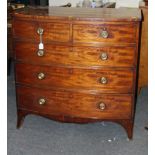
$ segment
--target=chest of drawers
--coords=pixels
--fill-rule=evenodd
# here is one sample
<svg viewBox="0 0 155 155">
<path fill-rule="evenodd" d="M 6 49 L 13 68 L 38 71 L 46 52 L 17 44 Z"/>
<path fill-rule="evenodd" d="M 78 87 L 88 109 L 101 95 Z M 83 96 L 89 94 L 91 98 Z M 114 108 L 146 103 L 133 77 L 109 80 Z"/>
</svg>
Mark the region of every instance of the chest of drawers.
<svg viewBox="0 0 155 155">
<path fill-rule="evenodd" d="M 128 134 L 128 138 L 132 138 L 134 117 L 134 113 L 137 71 L 138 53 L 139 28 L 141 17 L 140 11 L 137 9 L 110 9 L 68 8 L 51 7 L 47 8 L 27 8 L 16 11 L 13 16 L 13 29 L 15 69 L 16 94 L 17 104 L 17 117 L 18 115 L 17 125 L 18 129 L 21 126 L 25 116 L 29 114 L 33 114 L 42 116 L 63 122 L 86 123 L 100 121 L 112 121 L 118 123 L 124 127 Z M 44 48 L 37 46 L 43 42 Z"/>
</svg>

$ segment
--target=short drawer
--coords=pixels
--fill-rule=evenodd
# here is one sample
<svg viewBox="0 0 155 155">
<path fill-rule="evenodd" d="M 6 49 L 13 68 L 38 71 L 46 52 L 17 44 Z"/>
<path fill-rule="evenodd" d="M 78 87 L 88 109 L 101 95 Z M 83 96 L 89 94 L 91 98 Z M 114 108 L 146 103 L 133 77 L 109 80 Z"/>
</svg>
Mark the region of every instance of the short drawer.
<svg viewBox="0 0 155 155">
<path fill-rule="evenodd" d="M 16 42 L 15 46 L 15 58 L 20 61 L 27 62 L 31 62 L 38 64 L 55 64 L 70 65 L 74 65 L 78 66 L 81 65 L 90 66 L 94 66 L 121 67 L 132 67 L 136 65 L 136 61 L 135 54 L 136 50 L 135 47 L 131 46 L 119 47 L 104 47 L 100 48 L 88 47 L 79 47 L 59 46 L 47 44 L 44 45 L 45 49 L 43 51 L 39 51 L 38 48 L 38 44 L 23 42 Z"/>
<path fill-rule="evenodd" d="M 136 41 L 136 25 L 132 24 L 121 24 L 123 25 L 115 24 L 104 24 L 102 25 L 73 25 L 73 41 L 76 43 L 80 42 L 87 43 L 135 43 Z"/>
<path fill-rule="evenodd" d="M 69 24 L 59 23 L 54 23 L 46 22 L 48 23 L 41 22 L 41 23 L 30 21 L 17 20 L 14 22 L 13 33 L 14 37 L 16 37 L 22 39 L 30 39 L 34 40 L 39 43 L 40 41 L 40 36 L 37 31 L 39 27 L 43 29 L 43 33 L 42 38 L 43 38 L 43 42 L 49 41 L 60 42 L 69 42 L 70 38 L 70 26 Z"/>
<path fill-rule="evenodd" d="M 65 116 L 69 116 L 83 118 L 114 119 L 129 119 L 131 116 L 133 97 L 132 95 L 115 95 L 101 94 L 97 95 L 80 93 L 77 92 L 63 91 L 40 89 L 24 87 L 17 87 L 17 100 L 18 108 L 36 111 L 43 114 L 60 115 Z"/>
<path fill-rule="evenodd" d="M 107 68 L 101 69 L 94 69 L 74 68 L 70 68 L 51 66 L 40 66 L 24 64 L 17 63 L 16 66 L 16 82 L 19 83 L 31 85 L 35 85 L 45 87 L 55 87 L 70 88 L 79 89 L 100 90 L 107 93 L 131 93 L 133 90 L 134 72 L 133 70 L 125 69 L 105 69 Z"/>
</svg>

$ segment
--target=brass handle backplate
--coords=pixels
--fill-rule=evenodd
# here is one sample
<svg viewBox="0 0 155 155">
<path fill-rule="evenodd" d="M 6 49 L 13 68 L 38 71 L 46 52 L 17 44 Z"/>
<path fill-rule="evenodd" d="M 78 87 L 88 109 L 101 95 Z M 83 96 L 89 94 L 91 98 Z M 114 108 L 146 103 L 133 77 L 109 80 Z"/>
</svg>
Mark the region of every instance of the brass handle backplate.
<svg viewBox="0 0 155 155">
<path fill-rule="evenodd" d="M 105 103 L 101 102 L 100 104 L 99 102 L 99 109 L 101 110 L 105 110 L 106 106 Z"/>
<path fill-rule="evenodd" d="M 109 35 L 107 31 L 106 30 L 102 30 L 100 34 L 100 37 L 104 38 L 108 38 L 108 34 Z"/>
<path fill-rule="evenodd" d="M 40 98 L 42 99 L 39 99 L 38 103 L 40 104 L 38 105 L 43 105 L 47 102 L 46 101 L 44 98 Z"/>
<path fill-rule="evenodd" d="M 41 80 L 45 78 L 45 74 L 43 73 L 39 73 L 38 75 L 38 79 Z"/>
<path fill-rule="evenodd" d="M 107 78 L 105 77 L 101 77 L 100 80 L 101 84 L 106 84 L 107 82 Z"/>
<path fill-rule="evenodd" d="M 44 56 L 44 50 L 40 49 L 39 49 L 37 53 L 38 56 L 40 57 Z"/>
<path fill-rule="evenodd" d="M 104 60 L 103 61 L 108 59 L 108 56 L 106 52 L 102 52 L 100 58 L 102 59 L 100 60 Z"/>
<path fill-rule="evenodd" d="M 43 35 L 44 29 L 39 27 L 37 30 L 37 32 L 39 35 Z"/>
</svg>

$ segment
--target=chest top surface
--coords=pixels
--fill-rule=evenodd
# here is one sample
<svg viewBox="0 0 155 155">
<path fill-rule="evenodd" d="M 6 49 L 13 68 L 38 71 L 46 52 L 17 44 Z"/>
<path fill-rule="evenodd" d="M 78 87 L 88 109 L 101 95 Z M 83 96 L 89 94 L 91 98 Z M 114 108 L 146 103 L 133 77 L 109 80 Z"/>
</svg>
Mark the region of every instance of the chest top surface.
<svg viewBox="0 0 155 155">
<path fill-rule="evenodd" d="M 26 8 L 15 11 L 14 16 L 17 17 L 34 18 L 39 19 L 46 18 L 55 19 L 74 20 L 95 20 L 114 21 L 140 21 L 141 19 L 141 13 L 140 9 L 136 9 L 132 8 L 133 9 L 125 8 L 121 8 L 117 9 L 111 8 L 73 8 L 55 7 L 26 7 Z"/>
</svg>

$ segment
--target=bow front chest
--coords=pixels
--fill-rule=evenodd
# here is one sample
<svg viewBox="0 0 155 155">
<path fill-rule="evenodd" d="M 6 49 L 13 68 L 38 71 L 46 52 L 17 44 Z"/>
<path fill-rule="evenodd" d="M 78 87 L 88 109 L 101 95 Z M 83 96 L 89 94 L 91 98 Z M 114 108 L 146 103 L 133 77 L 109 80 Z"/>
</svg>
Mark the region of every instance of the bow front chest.
<svg viewBox="0 0 155 155">
<path fill-rule="evenodd" d="M 31 114 L 39 115 L 59 121 L 64 122 L 84 123 L 100 121 L 112 121 L 121 124 L 127 132 L 129 138 L 132 138 L 134 115 L 134 110 L 136 85 L 138 53 L 139 28 L 141 17 L 141 12 L 137 9 L 108 9 L 98 8 L 94 9 L 86 8 L 71 8 L 50 7 L 46 8 L 26 8 L 16 11 L 13 15 L 13 30 L 14 48 L 15 70 L 16 93 L 17 105 L 17 127 L 20 127 L 26 115 Z"/>
</svg>

